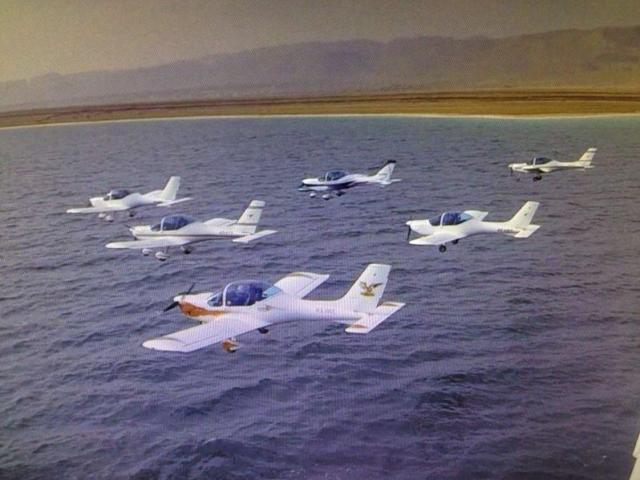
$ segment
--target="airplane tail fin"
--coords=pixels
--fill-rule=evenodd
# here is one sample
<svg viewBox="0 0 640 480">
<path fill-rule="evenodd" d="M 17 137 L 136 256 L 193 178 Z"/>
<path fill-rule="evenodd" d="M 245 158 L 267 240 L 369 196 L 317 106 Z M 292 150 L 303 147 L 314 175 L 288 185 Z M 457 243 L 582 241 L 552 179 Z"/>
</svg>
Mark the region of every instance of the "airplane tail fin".
<svg viewBox="0 0 640 480">
<path fill-rule="evenodd" d="M 582 166 L 587 167 L 591 166 L 592 161 L 597 151 L 597 148 L 590 148 L 582 155 L 578 161 Z"/>
<path fill-rule="evenodd" d="M 252 200 L 248 208 L 243 213 L 234 226 L 237 231 L 244 234 L 251 234 L 255 233 L 261 217 L 262 211 L 265 205 L 265 201 Z"/>
<path fill-rule="evenodd" d="M 160 199 L 166 202 L 175 200 L 177 195 L 180 184 L 180 176 L 172 176 L 169 180 L 164 189 L 160 193 Z"/>
<path fill-rule="evenodd" d="M 527 201 L 519 211 L 505 224 L 509 227 L 518 231 L 513 234 L 509 233 L 514 237 L 519 238 L 527 238 L 539 228 L 539 226 L 531 224 L 534 216 L 539 206 L 539 202 Z"/>
<path fill-rule="evenodd" d="M 382 184 L 387 185 L 394 182 L 391 179 L 396 164 L 396 160 L 388 160 L 384 166 L 375 174 L 375 179 L 381 182 Z"/>
<path fill-rule="evenodd" d="M 376 309 L 385 289 L 391 267 L 384 264 L 369 264 L 349 290 L 339 301 L 343 307 L 348 309 L 366 313 L 371 313 Z"/>
</svg>

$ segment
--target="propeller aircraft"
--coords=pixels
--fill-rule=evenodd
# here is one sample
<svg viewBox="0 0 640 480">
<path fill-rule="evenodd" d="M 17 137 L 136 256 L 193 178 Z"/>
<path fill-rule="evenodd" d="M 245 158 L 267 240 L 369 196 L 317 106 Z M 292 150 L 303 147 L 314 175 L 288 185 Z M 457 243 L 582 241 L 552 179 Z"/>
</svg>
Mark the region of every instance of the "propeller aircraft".
<svg viewBox="0 0 640 480">
<path fill-rule="evenodd" d="M 154 254 L 157 259 L 164 262 L 168 257 L 168 248 L 173 247 L 180 247 L 183 253 L 188 254 L 192 252 L 191 244 L 208 240 L 229 239 L 237 243 L 247 243 L 277 232 L 273 230 L 266 230 L 256 231 L 265 203 L 254 199 L 238 220 L 215 218 L 202 222 L 190 216 L 181 214 L 165 216 L 158 224 L 130 227 L 129 231 L 137 239 L 130 241 L 121 241 L 109 243 L 105 247 L 112 249 L 141 249 L 144 256 L 148 255 L 155 249 L 161 249 Z"/>
<path fill-rule="evenodd" d="M 279 280 L 274 285 L 255 280 L 232 282 L 218 292 L 192 293 L 193 285 L 185 292 L 176 296 L 165 311 L 178 307 L 184 315 L 201 323 L 196 326 L 144 342 L 143 347 L 155 350 L 178 352 L 190 352 L 221 342 L 224 350 L 232 353 L 240 346 L 234 337 L 256 330 L 263 334 L 267 334 L 271 326 L 287 322 L 300 321 L 331 321 L 346 324 L 346 333 L 365 334 L 370 332 L 406 304 L 387 301 L 379 304 L 386 286 L 391 266 L 381 264 L 370 264 L 343 297 L 333 301 L 304 299 L 330 276 L 306 272 L 294 272 Z"/>
<path fill-rule="evenodd" d="M 445 252 L 447 248 L 445 244 L 449 242 L 457 244 L 460 239 L 477 234 L 492 233 L 501 233 L 517 238 L 527 238 L 537 230 L 540 226 L 531 224 L 534 215 L 539 205 L 539 202 L 529 201 L 509 220 L 504 222 L 488 222 L 483 220 L 488 214 L 488 212 L 470 210 L 461 212 L 446 212 L 434 218 L 426 220 L 411 220 L 405 223 L 408 225 L 407 240 L 414 245 L 439 245 L 439 252 Z M 411 240 L 411 232 L 419 233 L 420 237 Z"/>
<path fill-rule="evenodd" d="M 389 160 L 385 164 L 376 174 L 370 175 L 355 173 L 350 173 L 340 170 L 333 170 L 325 173 L 323 177 L 317 178 L 305 178 L 297 190 L 301 192 L 311 192 L 310 197 L 315 198 L 318 192 L 325 192 L 321 197 L 326 200 L 343 195 L 349 189 L 357 186 L 368 185 L 379 185 L 383 187 L 402 180 L 391 178 L 396 164 L 396 160 Z"/>
<path fill-rule="evenodd" d="M 141 207 L 154 205 L 161 207 L 169 207 L 190 200 L 190 198 L 175 199 L 180 185 L 180 176 L 171 177 L 163 190 L 157 190 L 144 194 L 133 192 L 123 189 L 113 189 L 104 196 L 94 197 L 89 199 L 90 207 L 76 208 L 67 209 L 67 213 L 98 213 L 100 218 L 110 222 L 114 221 L 113 212 L 129 211 L 129 216 L 133 218 L 134 214 L 133 209 Z"/>
<path fill-rule="evenodd" d="M 588 169 L 593 168 L 592 161 L 598 149 L 591 147 L 576 161 L 571 161 L 563 162 L 544 157 L 535 157 L 527 163 L 513 163 L 508 165 L 511 172 L 528 173 L 534 173 L 533 181 L 538 181 L 542 179 L 542 174 L 544 174 L 559 170 L 578 169 Z"/>
</svg>

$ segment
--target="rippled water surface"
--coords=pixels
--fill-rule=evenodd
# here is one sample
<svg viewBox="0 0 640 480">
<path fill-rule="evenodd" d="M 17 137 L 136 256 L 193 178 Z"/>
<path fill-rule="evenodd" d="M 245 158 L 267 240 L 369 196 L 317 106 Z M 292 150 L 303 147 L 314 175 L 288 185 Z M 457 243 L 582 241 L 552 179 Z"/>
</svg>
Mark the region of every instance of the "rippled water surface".
<svg viewBox="0 0 640 480">
<path fill-rule="evenodd" d="M 0 130 L 0 479 L 61 478 L 113 478 L 446 479 L 626 479 L 632 466 L 631 454 L 640 425 L 640 328 L 638 323 L 640 255 L 640 118 L 498 119 L 344 118 L 218 119 L 112 123 Z M 311 298 L 336 298 L 370 261 L 393 264 L 385 298 L 408 304 L 368 336 L 347 335 L 338 324 L 290 324 L 241 337 L 242 349 L 230 356 L 217 346 L 186 355 L 155 352 L 140 347 L 141 341 L 191 325 L 176 311 L 160 313 L 172 296 L 196 281 L 198 290 L 212 290 L 239 278 L 275 280 L 295 269 L 333 275 Z M 195 198 L 176 209 L 202 218 L 238 216 L 252 198 L 267 201 L 263 224 L 280 232 L 248 246 L 219 242 L 202 243 L 190 257 L 176 252 L 166 264 L 132 251 L 108 251 L 103 244 L 126 235 L 123 219 L 110 225 L 92 216 L 64 214 L 67 208 L 84 205 L 89 197 L 119 186 L 146 192 L 163 186 L 170 174 L 183 176 L 181 193 Z M 535 219 L 543 227 L 526 241 L 502 236 L 477 236 L 450 247 L 446 253 L 405 244 L 405 221 L 453 209 L 488 210 L 492 220 L 508 219 L 528 199 L 542 202 Z M 364 172 L 390 158 L 398 160 L 396 175 L 405 181 L 385 189 L 362 189 L 327 203 L 295 191 L 300 179 L 335 167 Z M 506 164 L 538 154 L 576 158 L 590 146 L 598 146 L 594 169 L 587 172 L 562 172 L 538 182 L 509 176 Z M 168 211 L 150 207 L 128 222 L 151 223 Z"/>
</svg>

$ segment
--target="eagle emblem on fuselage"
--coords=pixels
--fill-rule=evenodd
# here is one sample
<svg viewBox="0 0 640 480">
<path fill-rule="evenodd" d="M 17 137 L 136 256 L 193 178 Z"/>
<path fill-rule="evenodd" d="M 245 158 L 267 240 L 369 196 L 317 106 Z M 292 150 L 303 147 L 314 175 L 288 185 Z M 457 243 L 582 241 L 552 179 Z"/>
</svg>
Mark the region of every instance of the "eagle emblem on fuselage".
<svg viewBox="0 0 640 480">
<path fill-rule="evenodd" d="M 360 287 L 362 288 L 361 295 L 364 296 L 371 297 L 375 295 L 374 290 L 378 287 L 382 285 L 384 283 L 377 283 L 367 284 L 366 282 L 362 281 L 360 283 Z"/>
</svg>

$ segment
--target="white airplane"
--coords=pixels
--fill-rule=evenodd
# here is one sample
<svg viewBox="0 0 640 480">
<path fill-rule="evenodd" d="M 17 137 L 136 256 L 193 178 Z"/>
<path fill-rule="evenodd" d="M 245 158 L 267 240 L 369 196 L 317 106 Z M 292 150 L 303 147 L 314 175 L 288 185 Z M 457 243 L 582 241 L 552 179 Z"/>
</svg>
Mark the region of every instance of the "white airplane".
<svg viewBox="0 0 640 480">
<path fill-rule="evenodd" d="M 157 259 L 164 262 L 168 257 L 168 248 L 173 247 L 180 247 L 184 254 L 190 254 L 192 249 L 189 245 L 201 241 L 232 238 L 233 242 L 246 243 L 277 232 L 273 230 L 266 230 L 256 231 L 265 202 L 253 200 L 238 220 L 215 218 L 202 222 L 190 216 L 178 214 L 165 216 L 158 224 L 130 227 L 129 231 L 137 239 L 132 241 L 124 241 L 108 243 L 106 247 L 112 249 L 141 249 L 144 255 L 149 255 L 153 249 L 164 249 L 155 253 Z"/>
<path fill-rule="evenodd" d="M 327 192 L 322 195 L 323 199 L 328 200 L 335 196 L 341 196 L 350 188 L 363 185 L 373 185 L 387 186 L 393 183 L 401 181 L 400 179 L 391 179 L 396 162 L 395 160 L 389 160 L 385 164 L 375 175 L 368 175 L 355 173 L 354 174 L 339 170 L 333 170 L 326 173 L 323 177 L 317 178 L 307 178 L 302 180 L 302 184 L 298 187 L 298 191 L 305 192 L 310 191 L 310 198 L 315 198 L 318 192 Z"/>
<path fill-rule="evenodd" d="M 634 465 L 631 473 L 630 480 L 640 480 L 640 460 L 639 462 L 640 456 L 640 436 L 639 434 L 633 453 L 633 457 L 635 458 Z"/>
<path fill-rule="evenodd" d="M 528 201 L 511 219 L 505 222 L 487 222 L 483 220 L 488 214 L 488 212 L 470 210 L 462 212 L 447 212 L 428 220 L 411 220 L 405 223 L 409 226 L 407 238 L 409 241 L 412 231 L 418 233 L 420 237 L 412 240 L 408 243 L 415 245 L 438 245 L 440 253 L 446 251 L 446 243 L 451 242 L 456 245 L 460 239 L 473 235 L 487 233 L 502 233 L 517 238 L 527 238 L 537 230 L 540 226 L 530 224 L 539 205 L 538 202 Z"/>
<path fill-rule="evenodd" d="M 513 172 L 526 173 L 531 173 L 535 174 L 532 180 L 537 181 L 542 179 L 542 174 L 549 173 L 557 170 L 576 169 L 586 169 L 593 168 L 592 161 L 597 151 L 597 148 L 590 148 L 576 161 L 563 162 L 544 157 L 535 157 L 527 163 L 513 163 L 508 165 L 512 174 Z"/>
<path fill-rule="evenodd" d="M 344 297 L 334 301 L 306 300 L 307 295 L 328 279 L 329 275 L 300 272 L 293 272 L 272 285 L 258 281 L 243 281 L 230 283 L 223 289 L 215 293 L 191 293 L 194 285 L 185 293 L 177 295 L 164 312 L 178 306 L 184 315 L 199 322 L 200 325 L 144 342 L 143 347 L 156 350 L 179 352 L 190 352 L 222 341 L 223 350 L 234 352 L 239 346 L 234 337 L 255 330 L 266 335 L 271 325 L 295 321 L 332 321 L 348 325 L 345 332 L 365 334 L 370 332 L 406 304 L 394 302 L 379 303 L 385 289 L 391 266 L 379 264 L 369 264 Z"/>
<path fill-rule="evenodd" d="M 162 207 L 169 207 L 190 200 L 190 198 L 175 199 L 180 185 L 180 177 L 175 176 L 170 178 L 167 184 L 163 190 L 157 190 L 144 194 L 136 192 L 130 192 L 124 189 L 116 189 L 112 190 L 104 196 L 89 198 L 90 207 L 68 209 L 66 213 L 98 213 L 99 217 L 111 222 L 114 220 L 112 213 L 131 210 L 140 207 L 154 205 Z M 132 210 L 129 214 L 130 217 L 135 216 Z"/>
</svg>

